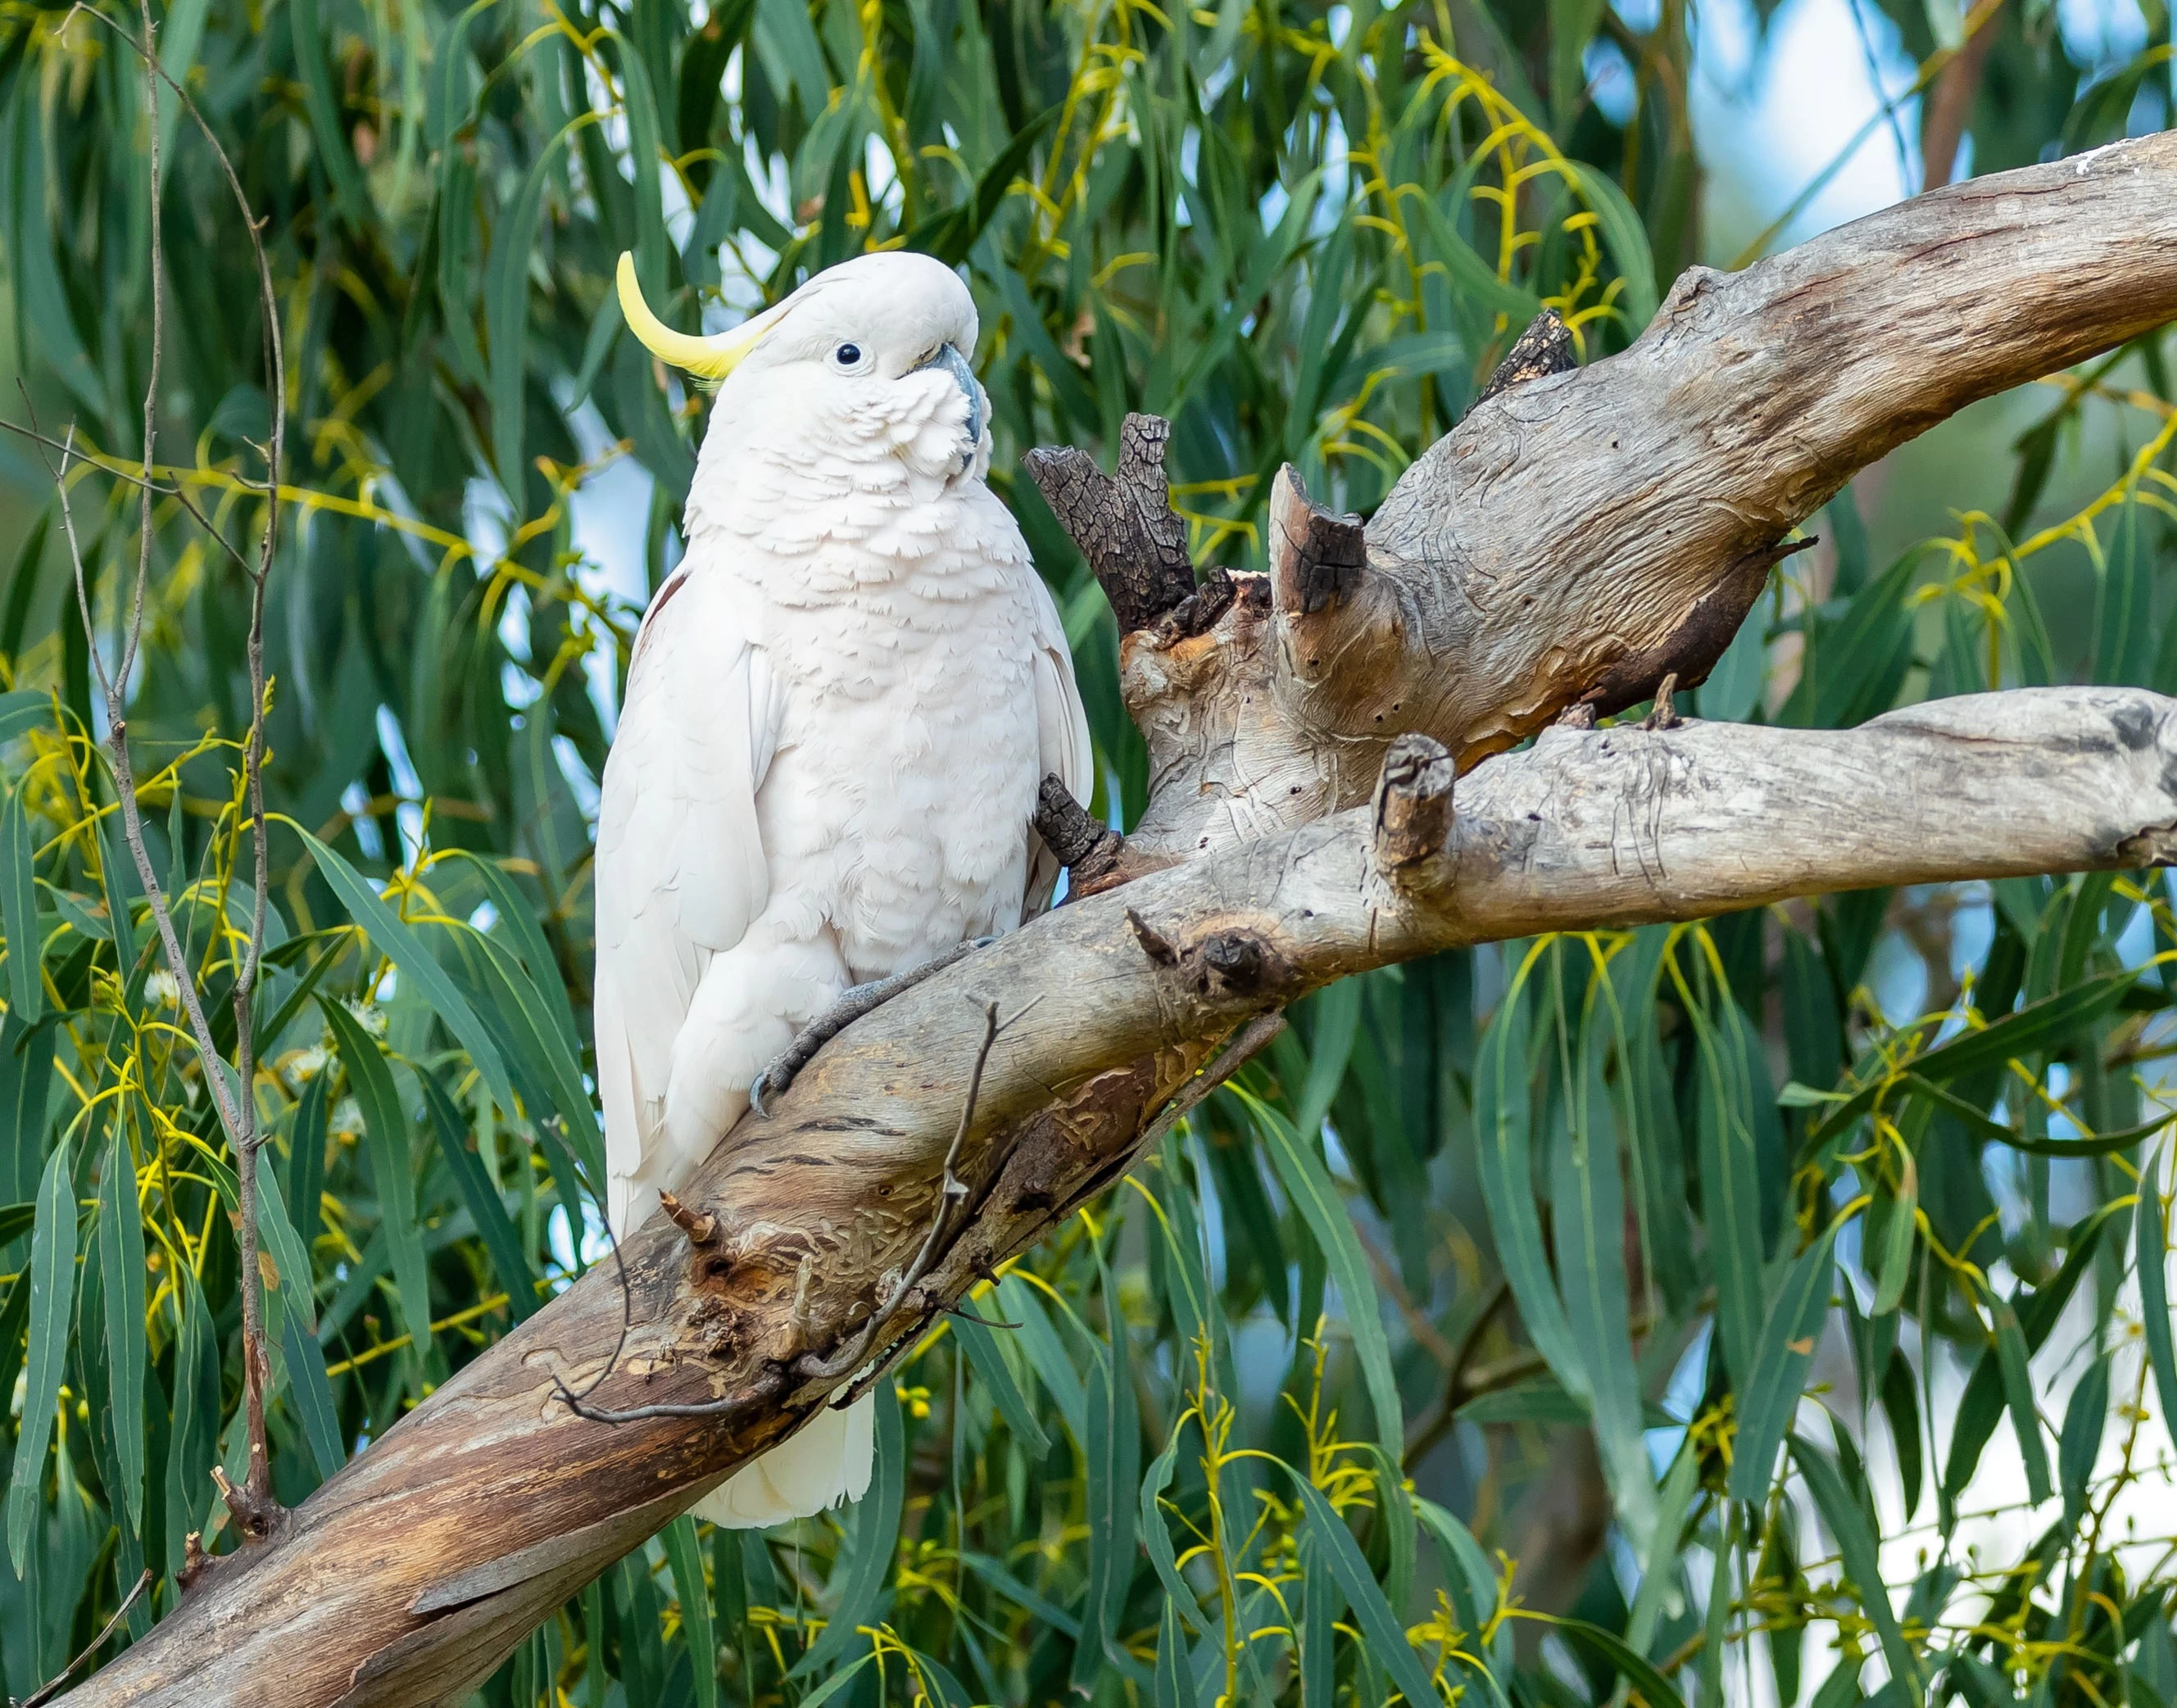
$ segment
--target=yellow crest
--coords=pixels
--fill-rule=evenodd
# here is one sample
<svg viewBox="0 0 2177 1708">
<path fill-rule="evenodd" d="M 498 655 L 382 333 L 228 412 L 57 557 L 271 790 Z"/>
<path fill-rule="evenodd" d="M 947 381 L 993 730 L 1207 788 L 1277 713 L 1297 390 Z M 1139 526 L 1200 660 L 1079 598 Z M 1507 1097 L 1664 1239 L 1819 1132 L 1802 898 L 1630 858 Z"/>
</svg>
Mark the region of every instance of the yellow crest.
<svg viewBox="0 0 2177 1708">
<path fill-rule="evenodd" d="M 618 295 L 629 326 L 643 346 L 658 358 L 698 378 L 714 382 L 724 379 L 773 325 L 786 306 L 783 303 L 753 318 L 729 332 L 710 336 L 682 334 L 665 325 L 651 310 L 642 295 L 630 254 L 622 253 L 617 269 Z"/>
</svg>

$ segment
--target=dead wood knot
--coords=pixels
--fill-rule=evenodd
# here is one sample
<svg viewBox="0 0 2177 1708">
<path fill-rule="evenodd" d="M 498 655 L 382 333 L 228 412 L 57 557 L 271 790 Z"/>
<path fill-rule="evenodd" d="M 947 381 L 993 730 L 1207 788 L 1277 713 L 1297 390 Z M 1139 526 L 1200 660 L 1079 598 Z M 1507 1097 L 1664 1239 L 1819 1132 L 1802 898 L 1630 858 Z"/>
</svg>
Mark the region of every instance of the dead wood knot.
<svg viewBox="0 0 2177 1708">
<path fill-rule="evenodd" d="M 1229 571 L 1220 567 L 1211 571 L 1193 591 L 1158 619 L 1149 632 L 1151 644 L 1160 650 L 1167 649 L 1181 641 L 1206 633 L 1216 625 L 1240 595 L 1241 585 Z"/>
<path fill-rule="evenodd" d="M 1247 996 L 1281 992 L 1291 981 L 1293 969 L 1274 946 L 1258 930 L 1240 925 L 1214 929 L 1184 945 L 1176 943 L 1131 909 L 1126 919 L 1144 952 L 1156 965 L 1177 971 L 1187 989 L 1202 996 Z"/>
<path fill-rule="evenodd" d="M 1680 727 L 1684 721 L 1675 710 L 1674 696 L 1678 679 L 1677 672 L 1667 672 L 1655 690 L 1651 711 L 1643 721 L 1642 728 L 1650 732 L 1671 730 Z"/>
<path fill-rule="evenodd" d="M 1359 516 L 1330 512 L 1312 502 L 1296 471 L 1289 464 L 1281 467 L 1271 493 L 1269 538 L 1271 584 L 1274 603 L 1289 615 L 1316 614 L 1347 599 L 1357 590 L 1367 568 L 1365 530 Z"/>
<path fill-rule="evenodd" d="M 1455 764 L 1446 747 L 1425 734 L 1411 733 L 1397 737 L 1386 752 L 1372 803 L 1374 855 L 1378 870 L 1396 874 L 1442 852 L 1452 826 Z"/>
<path fill-rule="evenodd" d="M 214 1465 L 211 1474 L 221 1497 L 236 1521 L 238 1531 L 246 1542 L 258 1545 L 275 1539 L 285 1530 L 290 1517 L 289 1509 L 268 1493 L 260 1493 L 247 1481 L 240 1486 L 230 1482 L 221 1467 Z"/>
<path fill-rule="evenodd" d="M 1083 554 L 1109 598 L 1122 635 L 1152 625 L 1195 592 L 1194 568 L 1187 548 L 1185 524 L 1170 509 L 1164 457 L 1171 428 L 1162 417 L 1132 413 L 1122 424 L 1116 476 L 1105 476 L 1088 454 L 1077 449 L 1040 447 L 1028 452 L 1023 465 L 1051 510 Z"/>
<path fill-rule="evenodd" d="M 712 1294 L 700 1296 L 687 1314 L 686 1329 L 697 1353 L 717 1362 L 727 1362 L 749 1348 L 756 1341 L 745 1312 Z M 713 1256 L 701 1267 L 717 1269 L 725 1260 Z"/>
<path fill-rule="evenodd" d="M 1250 932 L 1233 930 L 1216 933 L 1200 944 L 1198 952 L 1202 972 L 1201 985 L 1206 995 L 1215 986 L 1236 995 L 1252 995 L 1263 989 L 1274 952 L 1258 936 Z"/>
<path fill-rule="evenodd" d="M 203 1548 L 201 1531 L 191 1531 L 185 1536 L 183 1563 L 176 1577 L 177 1586 L 183 1596 L 204 1587 L 207 1574 L 216 1568 L 216 1559 Z"/>
<path fill-rule="evenodd" d="M 2147 826 L 2119 840 L 2114 846 L 2112 865 L 2123 870 L 2177 865 L 2177 823 Z"/>
</svg>

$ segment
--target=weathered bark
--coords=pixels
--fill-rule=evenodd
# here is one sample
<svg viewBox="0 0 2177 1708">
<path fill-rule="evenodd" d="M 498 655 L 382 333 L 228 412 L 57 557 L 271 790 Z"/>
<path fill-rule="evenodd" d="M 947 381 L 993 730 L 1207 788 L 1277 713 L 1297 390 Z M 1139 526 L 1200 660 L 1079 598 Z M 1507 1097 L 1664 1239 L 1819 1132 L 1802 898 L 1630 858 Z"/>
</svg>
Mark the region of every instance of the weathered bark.
<svg viewBox="0 0 2177 1708">
<path fill-rule="evenodd" d="M 1318 604 L 1306 578 L 1234 576 L 1240 593 L 1208 630 L 1158 621 L 1122 625 L 1121 689 L 1151 750 L 1151 801 L 1127 838 L 1127 870 L 1147 870 L 1236 836 L 1259 836 L 1365 800 L 1393 736 L 1420 729 L 1450 747 L 1463 768 L 1528 736 L 1582 698 L 1607 712 L 1646 699 L 1666 673 L 1695 685 L 1751 605 L 1788 533 L 1863 466 L 1967 404 L 2128 340 L 2177 315 L 2177 133 L 2164 134 L 2050 165 L 1972 181 L 1891 208 L 1733 276 L 1690 270 L 1631 349 L 1580 369 L 1553 373 L 1541 325 L 1507 357 L 1504 385 L 1411 465 L 1365 528 L 1367 566 Z M 1285 542 L 1273 511 L 1273 561 Z"/>
<path fill-rule="evenodd" d="M 1939 702 L 1837 734 L 1690 723 L 1667 730 L 1550 728 L 1531 750 L 1476 762 L 1670 645 L 1854 467 L 1973 398 L 2121 341 L 2177 313 L 2177 138 L 2156 138 L 1938 194 L 1727 280 L 1693 275 L 1626 355 L 1503 390 L 1416 463 L 1364 535 L 1284 491 L 1276 573 L 1181 587 L 1146 432 L 1116 489 L 1078 462 L 1055 464 L 1128 553 L 1127 685 L 1156 767 L 1151 811 L 1117 859 L 1150 874 L 1034 922 L 859 1022 L 817 1056 L 768 1118 L 744 1121 L 684 1191 L 685 1214 L 653 1219 L 625 1247 L 630 1337 L 617 1362 L 621 1279 L 606 1264 L 467 1367 L 297 1509 L 285 1535 L 220 1571 L 167 1622 L 68 1700 L 85 1704 L 421 1704 L 456 1700 L 571 1591 L 850 1383 L 821 1372 L 893 1294 L 924 1242 L 992 998 L 1004 1004 L 958 1167 L 972 1209 L 900 1300 L 872 1351 L 905 1342 L 998 1260 L 1026 1247 L 1132 1164 L 1149 1125 L 1236 1029 L 1332 979 L 1443 947 L 1600 923 L 1686 918 L 1828 889 L 2146 864 L 2177 857 L 2177 703 L 2136 690 L 2046 690 Z M 600 1408 L 652 1411 L 619 1425 L 575 1416 L 557 1396 L 562 1378 Z"/>
</svg>

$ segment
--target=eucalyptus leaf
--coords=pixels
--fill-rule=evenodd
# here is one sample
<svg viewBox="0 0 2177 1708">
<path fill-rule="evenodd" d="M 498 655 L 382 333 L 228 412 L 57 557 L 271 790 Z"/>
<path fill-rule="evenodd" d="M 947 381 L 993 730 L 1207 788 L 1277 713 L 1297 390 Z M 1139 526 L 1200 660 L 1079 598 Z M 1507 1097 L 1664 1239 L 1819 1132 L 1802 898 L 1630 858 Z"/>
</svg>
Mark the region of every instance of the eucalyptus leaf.
<svg viewBox="0 0 2177 1708">
<path fill-rule="evenodd" d="M 519 1106 L 495 1047 L 473 1012 L 415 932 L 342 856 L 308 832 L 297 832 L 341 901 L 379 950 L 392 960 L 401 978 L 412 980 L 421 995 L 463 1045 L 501 1108 L 511 1113 Z"/>
<path fill-rule="evenodd" d="M 21 1421 L 15 1444 L 6 1505 L 8 1547 L 19 1580 L 31 1564 L 30 1535 L 41 1503 L 43 1465 L 59 1400 L 75 1287 L 77 1216 L 68 1145 L 62 1143 L 51 1152 L 41 1181 L 28 1276 L 29 1350 L 25 1370 Z"/>
</svg>

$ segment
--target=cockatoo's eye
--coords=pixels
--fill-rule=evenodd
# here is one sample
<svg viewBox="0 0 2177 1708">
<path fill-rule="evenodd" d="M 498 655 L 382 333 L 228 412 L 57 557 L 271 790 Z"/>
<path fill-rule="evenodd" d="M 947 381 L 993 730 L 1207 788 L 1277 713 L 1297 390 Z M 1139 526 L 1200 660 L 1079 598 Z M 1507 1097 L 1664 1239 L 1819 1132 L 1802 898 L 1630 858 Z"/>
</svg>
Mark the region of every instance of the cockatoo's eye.
<svg viewBox="0 0 2177 1708">
<path fill-rule="evenodd" d="M 833 358 L 837 366 L 843 370 L 854 369 L 862 363 L 863 352 L 859 345 L 850 341 L 840 344 L 833 352 Z"/>
</svg>

